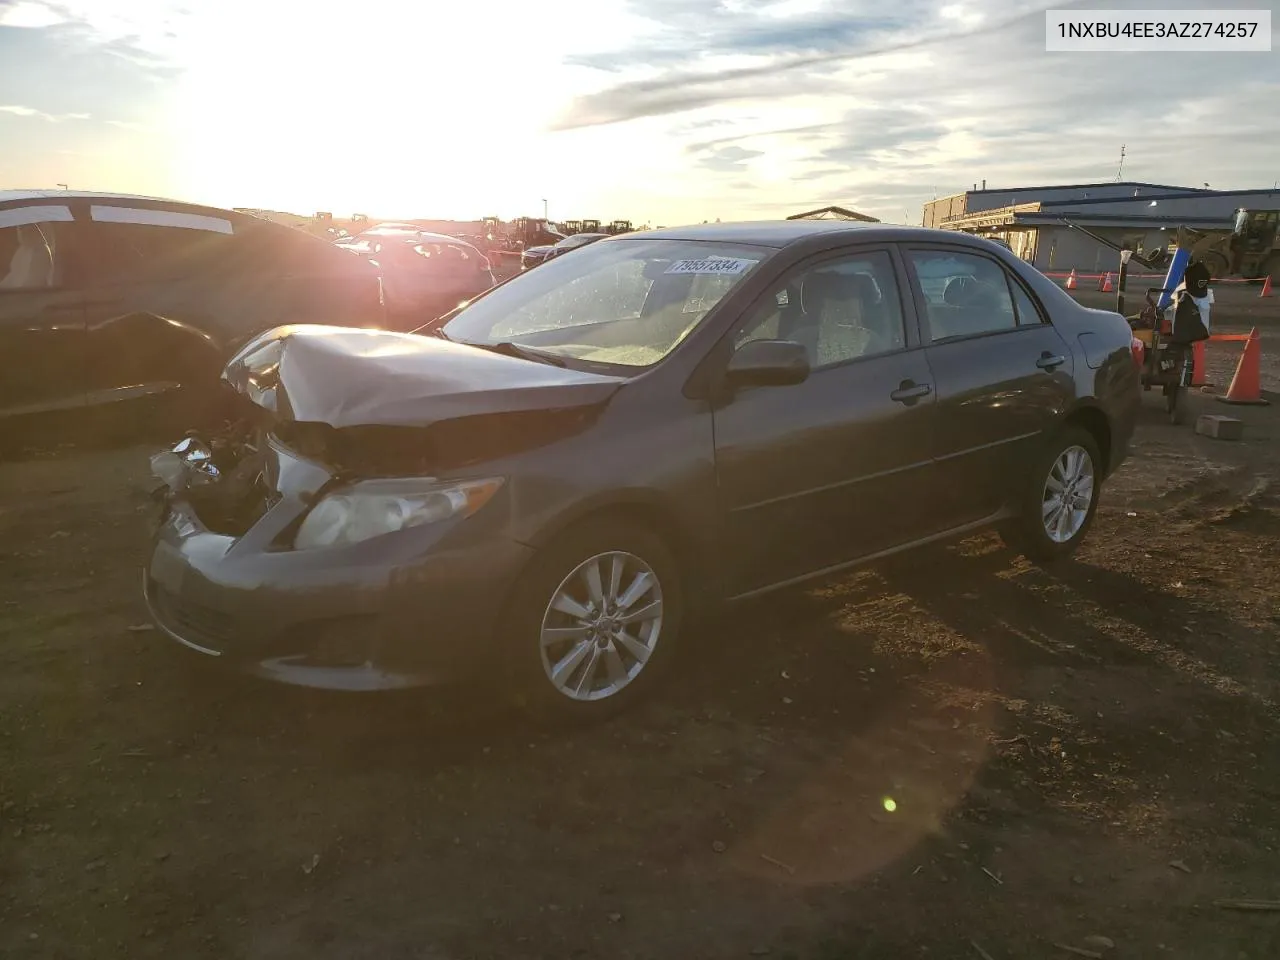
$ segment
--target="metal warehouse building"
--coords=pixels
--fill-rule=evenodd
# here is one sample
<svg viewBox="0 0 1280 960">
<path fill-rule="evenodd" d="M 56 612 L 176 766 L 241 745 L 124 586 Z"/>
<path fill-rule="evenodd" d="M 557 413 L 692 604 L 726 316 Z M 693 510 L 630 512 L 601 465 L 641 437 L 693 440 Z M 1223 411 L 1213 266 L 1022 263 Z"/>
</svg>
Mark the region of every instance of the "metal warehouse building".
<svg viewBox="0 0 1280 960">
<path fill-rule="evenodd" d="M 1180 225 L 1201 229 L 1230 227 L 1237 208 L 1280 209 L 1280 189 L 1223 191 L 1129 181 L 1106 183 L 990 189 L 978 189 L 925 203 L 922 225 L 986 235 L 1006 240 L 1016 254 L 1044 271 L 1098 272 L 1116 268 L 1116 252 L 1070 226 L 1076 224 L 1099 235 L 1144 250 L 1165 246 L 1171 239 L 1168 231 Z"/>
</svg>

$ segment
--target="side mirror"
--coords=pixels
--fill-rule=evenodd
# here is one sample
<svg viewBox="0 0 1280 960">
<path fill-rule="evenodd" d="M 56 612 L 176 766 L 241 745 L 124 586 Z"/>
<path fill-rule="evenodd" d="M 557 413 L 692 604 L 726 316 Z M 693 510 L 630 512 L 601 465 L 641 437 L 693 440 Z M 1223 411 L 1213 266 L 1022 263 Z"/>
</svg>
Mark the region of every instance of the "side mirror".
<svg viewBox="0 0 1280 960">
<path fill-rule="evenodd" d="M 811 369 L 806 348 L 800 343 L 784 340 L 753 340 L 744 344 L 735 351 L 730 359 L 726 372 L 726 384 L 732 387 L 765 386 L 782 386 L 798 384 L 807 379 Z"/>
</svg>

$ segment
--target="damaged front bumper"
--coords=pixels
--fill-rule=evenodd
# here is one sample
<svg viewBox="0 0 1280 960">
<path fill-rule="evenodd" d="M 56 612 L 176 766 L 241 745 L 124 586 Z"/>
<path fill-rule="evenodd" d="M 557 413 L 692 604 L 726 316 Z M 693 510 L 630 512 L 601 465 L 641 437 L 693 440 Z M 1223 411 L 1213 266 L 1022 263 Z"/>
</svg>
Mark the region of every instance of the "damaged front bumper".
<svg viewBox="0 0 1280 960">
<path fill-rule="evenodd" d="M 164 482 L 162 511 L 142 589 L 156 626 L 183 645 L 232 668 L 284 683 L 338 690 L 378 690 L 437 683 L 467 675 L 488 657 L 505 593 L 528 559 L 530 548 L 502 536 L 464 537 L 449 523 L 410 529 L 347 546 L 297 551 L 281 545 L 303 516 L 316 494 L 334 480 L 329 468 L 298 456 L 263 434 L 231 458 L 216 445 L 192 437 L 152 462 Z"/>
</svg>

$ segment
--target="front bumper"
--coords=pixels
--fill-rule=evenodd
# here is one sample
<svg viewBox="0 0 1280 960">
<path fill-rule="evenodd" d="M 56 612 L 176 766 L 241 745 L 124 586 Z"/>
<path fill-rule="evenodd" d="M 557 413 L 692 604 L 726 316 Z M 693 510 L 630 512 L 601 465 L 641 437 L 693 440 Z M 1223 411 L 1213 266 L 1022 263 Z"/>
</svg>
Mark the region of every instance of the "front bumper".
<svg viewBox="0 0 1280 960">
<path fill-rule="evenodd" d="M 268 548 L 269 535 L 305 508 L 286 496 L 240 538 L 208 531 L 183 500 L 173 502 L 155 537 L 151 559 L 144 573 L 143 593 L 153 620 L 170 638 L 230 668 L 289 684 L 339 690 L 374 690 L 426 685 L 462 678 L 488 660 L 506 595 L 532 553 L 531 548 L 500 536 L 484 537 L 463 546 L 449 545 L 449 530 L 413 529 L 342 548 L 296 551 Z"/>
</svg>

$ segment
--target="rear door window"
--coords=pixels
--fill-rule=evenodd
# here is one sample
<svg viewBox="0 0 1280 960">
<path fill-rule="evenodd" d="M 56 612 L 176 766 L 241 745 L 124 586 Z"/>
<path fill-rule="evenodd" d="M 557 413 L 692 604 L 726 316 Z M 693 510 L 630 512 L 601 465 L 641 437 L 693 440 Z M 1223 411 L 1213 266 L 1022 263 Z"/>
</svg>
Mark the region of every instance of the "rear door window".
<svg viewBox="0 0 1280 960">
<path fill-rule="evenodd" d="M 272 279 L 342 275 L 368 269 L 354 256 L 329 242 L 285 226 L 246 218 L 220 218 L 176 211 L 94 207 L 92 221 L 86 225 L 93 277 L 100 286 L 200 279 L 224 281 L 251 277 Z"/>
<path fill-rule="evenodd" d="M 110 286 L 190 278 L 202 274 L 224 275 L 238 250 L 234 233 L 211 229 L 94 218 L 92 222 L 85 225 L 92 278 L 97 284 Z"/>
<path fill-rule="evenodd" d="M 413 255 L 413 265 L 424 273 L 434 276 L 447 277 L 471 277 L 483 270 L 487 265 L 483 260 L 478 251 L 470 250 L 459 245 L 436 242 L 423 242 L 415 244 L 402 244 L 408 254 Z"/>
<path fill-rule="evenodd" d="M 1006 271 L 997 263 L 988 257 L 958 251 L 913 249 L 907 252 L 919 285 L 933 342 L 1014 330 L 1019 323 Z"/>
</svg>

